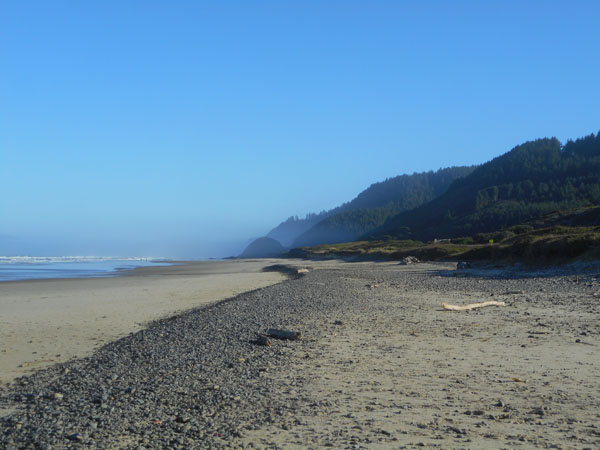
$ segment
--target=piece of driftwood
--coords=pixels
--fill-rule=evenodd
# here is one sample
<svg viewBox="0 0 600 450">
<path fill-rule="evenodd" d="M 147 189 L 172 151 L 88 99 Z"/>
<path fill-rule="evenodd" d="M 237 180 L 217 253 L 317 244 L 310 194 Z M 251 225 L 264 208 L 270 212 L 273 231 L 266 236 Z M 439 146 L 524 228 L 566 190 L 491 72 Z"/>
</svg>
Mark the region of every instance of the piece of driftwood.
<svg viewBox="0 0 600 450">
<path fill-rule="evenodd" d="M 301 340 L 302 336 L 300 332 L 291 331 L 287 330 L 272 329 L 268 329 L 267 334 L 268 336 L 280 339 L 293 340 Z"/>
<path fill-rule="evenodd" d="M 299 268 L 296 273 L 299 274 L 304 273 L 308 273 L 310 270 L 307 268 Z"/>
<path fill-rule="evenodd" d="M 442 303 L 442 307 L 446 310 L 459 311 L 463 311 L 490 306 L 506 306 L 505 302 L 493 301 L 488 301 L 486 302 L 469 304 L 465 305 L 453 305 Z"/>
</svg>

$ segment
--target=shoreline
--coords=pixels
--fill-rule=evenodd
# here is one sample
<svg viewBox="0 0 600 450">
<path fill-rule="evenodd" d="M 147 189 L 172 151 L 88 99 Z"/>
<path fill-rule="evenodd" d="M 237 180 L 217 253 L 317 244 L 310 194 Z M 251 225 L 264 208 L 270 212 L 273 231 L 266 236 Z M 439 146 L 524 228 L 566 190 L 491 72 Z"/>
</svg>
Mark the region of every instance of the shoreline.
<svg viewBox="0 0 600 450">
<path fill-rule="evenodd" d="M 99 347 L 145 328 L 151 322 L 201 306 L 233 297 L 241 293 L 271 285 L 287 279 L 282 273 L 262 272 L 262 268 L 271 264 L 273 260 L 239 260 L 235 261 L 188 261 L 166 266 L 146 266 L 129 269 L 107 277 L 38 279 L 5 281 L 0 284 L 0 384 L 43 368 L 75 358 L 88 356 Z"/>
<path fill-rule="evenodd" d="M 0 273 L 3 277 L 8 273 L 18 274 L 29 271 L 29 279 L 26 275 L 8 279 L 0 278 L 0 285 L 4 283 L 27 282 L 53 280 L 89 279 L 117 277 L 142 267 L 164 267 L 189 262 L 187 261 L 170 261 L 162 259 L 151 260 L 147 259 L 120 258 L 70 257 L 47 257 L 48 261 L 36 263 L 7 263 L 1 264 Z M 94 267 L 94 264 L 109 264 L 120 263 L 112 267 Z M 69 268 L 54 269 L 56 265 L 70 264 Z M 54 270 L 61 275 L 46 275 Z M 43 257 L 32 257 L 32 259 L 43 259 Z M 125 267 L 121 265 L 127 265 L 135 267 Z M 62 262 L 61 258 L 67 260 Z M 44 266 L 41 270 L 40 265 Z"/>
<path fill-rule="evenodd" d="M 151 323 L 147 328 L 105 345 L 88 357 L 55 365 L 0 388 L 0 425 L 7 430 L 0 440 L 5 445 L 37 444 L 63 448 L 79 445 L 107 448 L 154 448 L 175 447 L 212 448 L 373 448 L 426 447 L 449 448 L 522 448 L 558 446 L 581 449 L 600 446 L 597 421 L 600 404 L 597 393 L 600 328 L 597 321 L 599 280 L 585 280 L 569 276 L 505 278 L 453 277 L 451 264 L 350 263 L 329 261 L 298 277 Z M 302 341 L 272 340 L 271 346 L 256 345 L 254 338 L 270 326 L 302 332 Z M 443 311 L 440 303 L 466 304 L 491 298 L 505 301 L 507 306 L 463 312 Z"/>
</svg>

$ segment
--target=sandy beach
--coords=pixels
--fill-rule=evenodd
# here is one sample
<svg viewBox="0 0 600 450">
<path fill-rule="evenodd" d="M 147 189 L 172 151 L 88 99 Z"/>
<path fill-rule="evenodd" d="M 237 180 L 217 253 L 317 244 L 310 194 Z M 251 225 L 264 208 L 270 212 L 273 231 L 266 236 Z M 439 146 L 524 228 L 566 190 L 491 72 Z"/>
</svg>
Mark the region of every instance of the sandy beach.
<svg viewBox="0 0 600 450">
<path fill-rule="evenodd" d="M 493 270 L 456 271 L 453 263 L 402 265 L 392 262 L 379 263 L 311 262 L 291 261 L 295 268 L 307 263 L 312 270 L 280 283 L 238 295 L 234 299 L 198 308 L 150 324 L 147 328 L 101 347 L 86 358 L 68 361 L 17 379 L 0 390 L 0 444 L 10 449 L 35 444 L 43 448 L 258 448 L 262 449 L 377 448 L 543 448 L 588 449 L 600 447 L 600 362 L 600 274 L 596 269 L 536 272 Z M 302 332 L 301 341 L 270 339 L 270 346 L 257 345 L 256 338 L 270 327 Z M 460 305 L 492 300 L 507 304 L 470 311 L 445 311 L 442 302 Z"/>
<path fill-rule="evenodd" d="M 262 272 L 262 268 L 273 261 L 232 260 L 228 261 L 185 262 L 172 266 L 145 267 L 126 272 L 119 276 L 103 278 L 39 280 L 0 283 L 0 383 L 56 363 L 89 355 L 95 348 L 139 330 L 151 321 L 172 315 L 178 312 L 232 297 L 243 292 L 267 286 L 287 278 L 278 272 Z"/>
</svg>

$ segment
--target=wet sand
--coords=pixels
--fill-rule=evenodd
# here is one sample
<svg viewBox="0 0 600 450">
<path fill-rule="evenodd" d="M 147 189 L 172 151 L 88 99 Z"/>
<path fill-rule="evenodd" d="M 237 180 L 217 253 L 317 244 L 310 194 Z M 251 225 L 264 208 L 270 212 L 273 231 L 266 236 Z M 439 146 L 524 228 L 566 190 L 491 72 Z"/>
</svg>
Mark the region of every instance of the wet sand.
<svg viewBox="0 0 600 450">
<path fill-rule="evenodd" d="M 199 306 L 231 297 L 243 292 L 267 286 L 286 279 L 282 274 L 274 272 L 261 272 L 262 268 L 274 261 L 233 260 L 229 261 L 186 262 L 173 266 L 145 267 L 126 272 L 120 276 L 105 278 L 37 280 L 0 283 L 0 383 L 51 365 L 90 354 L 94 349 L 144 327 L 148 322 Z"/>
</svg>

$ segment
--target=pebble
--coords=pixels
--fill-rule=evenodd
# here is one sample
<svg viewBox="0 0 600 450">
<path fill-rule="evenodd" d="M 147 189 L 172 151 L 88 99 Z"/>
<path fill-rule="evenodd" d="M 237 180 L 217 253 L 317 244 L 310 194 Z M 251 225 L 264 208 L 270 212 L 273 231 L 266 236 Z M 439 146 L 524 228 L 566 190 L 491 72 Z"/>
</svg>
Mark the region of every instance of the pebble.
<svg viewBox="0 0 600 450">
<path fill-rule="evenodd" d="M 82 441 L 83 439 L 83 437 L 78 433 L 72 433 L 74 434 L 67 435 L 66 438 L 71 441 Z"/>
</svg>

